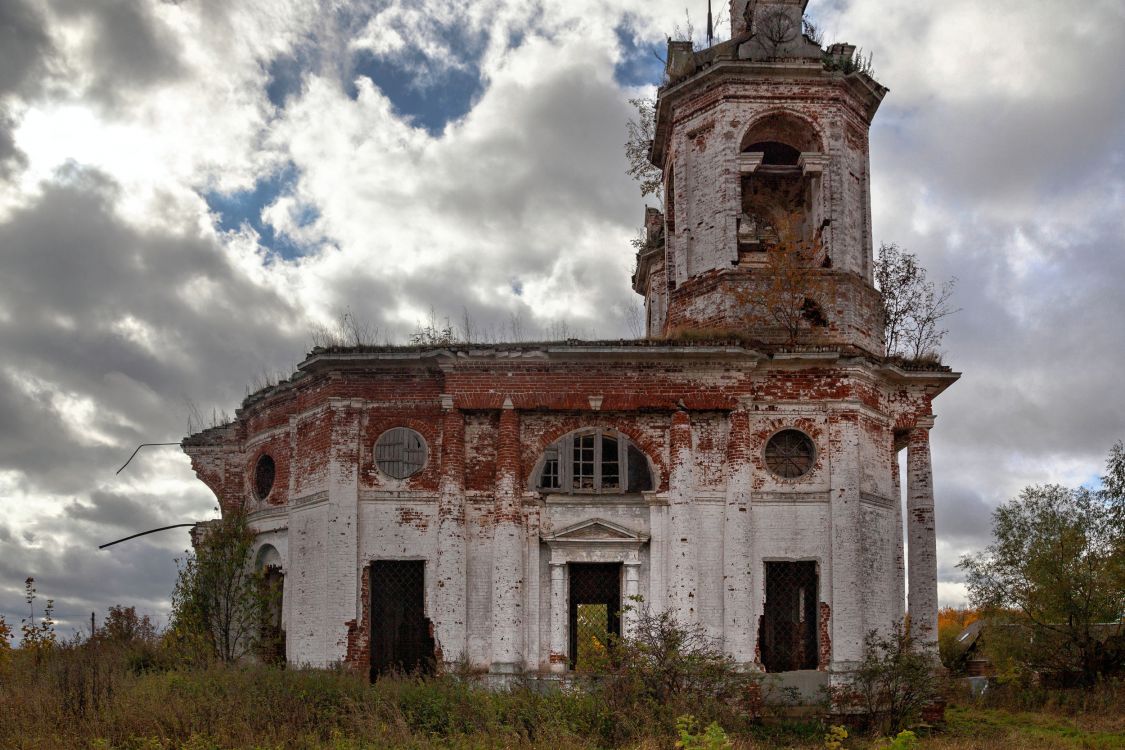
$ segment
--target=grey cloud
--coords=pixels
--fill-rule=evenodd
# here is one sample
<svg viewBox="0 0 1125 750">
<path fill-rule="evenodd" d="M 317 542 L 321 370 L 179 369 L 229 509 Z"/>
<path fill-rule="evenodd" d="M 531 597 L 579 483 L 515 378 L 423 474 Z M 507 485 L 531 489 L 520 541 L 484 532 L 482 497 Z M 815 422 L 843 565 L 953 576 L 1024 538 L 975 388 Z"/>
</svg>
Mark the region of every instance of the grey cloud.
<svg viewBox="0 0 1125 750">
<path fill-rule="evenodd" d="M 102 102 L 115 103 L 123 93 L 131 89 L 143 88 L 178 77 L 184 72 L 180 59 L 180 42 L 172 32 L 155 16 L 149 3 L 142 0 L 105 0 L 96 4 L 84 0 L 51 0 L 52 9 L 64 19 L 79 18 L 93 25 L 82 65 L 88 66 L 95 78 L 90 93 Z"/>
<path fill-rule="evenodd" d="M 51 44 L 42 15 L 26 0 L 5 0 L 0 6 L 0 95 L 23 92 L 41 71 L 51 50 Z"/>
<path fill-rule="evenodd" d="M 125 226 L 115 214 L 116 187 L 95 173 L 82 173 L 46 187 L 41 199 L 0 226 L 0 298 L 19 315 L 0 323 L 0 345 L 6 353 L 7 373 L 0 373 L 0 405 L 15 428 L 0 433 L 0 466 L 29 473 L 44 491 L 80 492 L 91 475 L 106 476 L 138 442 L 176 440 L 186 431 L 186 399 L 194 399 L 208 413 L 212 404 L 228 409 L 244 394 L 244 385 L 254 373 L 289 368 L 305 348 L 300 314 L 272 291 L 249 282 L 235 269 L 222 246 L 190 229 L 185 233 L 142 232 Z M 90 425 L 113 444 L 83 441 L 65 414 L 52 406 L 58 392 L 92 400 L 97 406 Z M 215 298 L 200 306 L 187 291 L 195 285 L 213 290 Z M 128 337 L 121 329 L 130 323 L 143 325 L 151 343 Z M 32 399 L 12 378 L 32 379 L 45 389 Z"/>
<path fill-rule="evenodd" d="M 954 473 L 938 480 L 942 483 L 940 503 L 936 509 L 937 531 L 943 541 L 954 546 L 979 548 L 987 544 L 991 535 L 991 515 L 994 506 L 985 500 L 981 493 L 981 488 L 966 484 L 964 478 Z"/>
<path fill-rule="evenodd" d="M 65 514 L 70 518 L 77 521 L 86 521 L 104 527 L 141 531 L 167 524 L 168 519 L 162 496 L 147 494 L 128 496 L 117 492 L 97 490 L 90 494 L 89 504 L 73 500 L 65 509 Z"/>
<path fill-rule="evenodd" d="M 12 132 L 15 126 L 14 120 L 0 106 L 0 180 L 4 180 L 26 165 L 26 156 L 17 148 Z"/>
</svg>

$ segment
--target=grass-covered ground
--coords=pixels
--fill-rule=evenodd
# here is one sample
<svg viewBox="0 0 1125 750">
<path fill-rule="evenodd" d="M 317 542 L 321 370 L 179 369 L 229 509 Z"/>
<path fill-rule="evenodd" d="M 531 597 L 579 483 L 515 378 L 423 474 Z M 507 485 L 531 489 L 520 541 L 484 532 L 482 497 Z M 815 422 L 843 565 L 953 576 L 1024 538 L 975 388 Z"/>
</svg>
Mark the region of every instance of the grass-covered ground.
<svg viewBox="0 0 1125 750">
<path fill-rule="evenodd" d="M 357 750 L 361 748 L 547 748 L 559 750 L 613 747 L 672 748 L 678 736 L 664 717 L 621 716 L 603 696 L 582 691 L 542 693 L 530 688 L 503 693 L 489 692 L 455 680 L 383 680 L 374 686 L 349 673 L 261 667 L 181 669 L 135 673 L 86 664 L 23 661 L 0 674 L 0 748 L 41 749 L 71 748 L 208 750 L 221 748 Z M 920 734 L 919 748 L 1125 748 L 1125 707 L 1119 686 L 1111 686 L 1087 693 L 999 693 L 988 703 L 954 702 L 948 710 L 944 731 Z M 756 722 L 729 712 L 724 726 L 733 748 L 824 748 L 825 723 Z M 843 748 L 885 747 L 887 741 L 853 732 Z"/>
</svg>

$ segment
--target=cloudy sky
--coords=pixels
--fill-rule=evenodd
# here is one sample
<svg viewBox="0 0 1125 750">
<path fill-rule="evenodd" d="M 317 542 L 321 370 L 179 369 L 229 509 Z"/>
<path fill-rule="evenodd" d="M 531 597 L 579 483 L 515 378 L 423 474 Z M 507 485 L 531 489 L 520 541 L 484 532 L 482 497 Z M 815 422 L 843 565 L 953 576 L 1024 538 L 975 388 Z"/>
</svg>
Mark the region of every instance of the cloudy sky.
<svg viewBox="0 0 1125 750">
<path fill-rule="evenodd" d="M 458 322 L 467 310 L 480 336 L 628 336 L 636 300 L 627 283 L 644 203 L 627 175 L 622 146 L 631 97 L 651 93 L 661 71 L 653 52 L 684 18 L 684 0 L 0 0 L 0 613 L 16 624 L 25 615 L 23 580 L 35 576 L 41 596 L 54 598 L 64 631 L 117 602 L 163 617 L 187 532 L 168 532 L 99 553 L 96 545 L 142 529 L 214 516 L 214 500 L 175 448 L 146 452 L 119 476 L 113 473 L 140 441 L 179 441 L 191 416 L 232 411 L 251 385 L 290 371 L 312 344 L 313 331 L 348 314 L 373 326 L 378 339 L 400 342 L 434 311 Z M 877 78 L 891 89 L 872 130 L 875 238 L 916 251 L 936 280 L 956 276 L 958 314 L 950 320 L 944 355 L 965 377 L 939 400 L 934 438 L 942 602 L 962 601 L 956 558 L 987 543 L 990 508 L 1031 482 L 1095 482 L 1110 445 L 1125 435 L 1125 75 L 1125 5 L 1118 0 L 942 0 L 812 0 L 809 10 L 830 41 L 849 41 L 873 52 Z M 689 9 L 698 22 L 706 5 L 693 0 Z"/>
</svg>

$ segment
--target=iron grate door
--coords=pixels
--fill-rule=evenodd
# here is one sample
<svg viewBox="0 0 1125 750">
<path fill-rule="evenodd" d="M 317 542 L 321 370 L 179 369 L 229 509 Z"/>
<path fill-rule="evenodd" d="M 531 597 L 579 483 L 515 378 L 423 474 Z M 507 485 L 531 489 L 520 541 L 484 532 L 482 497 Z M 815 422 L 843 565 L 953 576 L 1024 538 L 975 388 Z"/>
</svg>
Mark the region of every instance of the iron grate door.
<svg viewBox="0 0 1125 750">
<path fill-rule="evenodd" d="M 371 616 L 370 627 L 371 678 L 390 672 L 415 673 L 429 673 L 433 672 L 434 644 L 424 610 L 424 561 L 377 561 L 372 563 L 370 575 Z"/>
<path fill-rule="evenodd" d="M 768 673 L 818 668 L 817 622 L 818 578 L 816 563 L 812 561 L 794 562 L 766 562 L 766 600 L 759 636 L 762 663 Z"/>
<path fill-rule="evenodd" d="M 589 668 L 591 661 L 604 654 L 612 639 L 621 635 L 620 612 L 622 607 L 621 596 L 621 563 L 573 563 L 568 566 L 570 591 L 569 614 L 569 626 L 570 642 L 569 661 L 571 669 Z"/>
</svg>

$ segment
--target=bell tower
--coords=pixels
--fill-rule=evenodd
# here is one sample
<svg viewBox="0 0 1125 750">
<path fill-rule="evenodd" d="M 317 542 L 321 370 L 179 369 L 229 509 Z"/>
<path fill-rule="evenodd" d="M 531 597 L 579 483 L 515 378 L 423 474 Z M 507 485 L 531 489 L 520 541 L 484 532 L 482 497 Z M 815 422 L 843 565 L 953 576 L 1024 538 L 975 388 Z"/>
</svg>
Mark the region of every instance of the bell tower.
<svg viewBox="0 0 1125 750">
<path fill-rule="evenodd" d="M 820 346 L 884 354 L 878 294 L 873 285 L 868 136 L 871 121 L 886 92 L 853 57 L 854 47 L 838 43 L 825 50 L 805 33 L 803 17 L 808 0 L 731 0 L 732 39 L 697 52 L 690 42 L 669 42 L 665 80 L 658 93 L 651 161 L 664 172 L 663 232 L 652 215 L 646 217 L 648 244 L 639 254 L 634 289 L 645 297 L 648 336 L 673 338 L 685 332 L 735 333 L 766 346 Z"/>
</svg>

